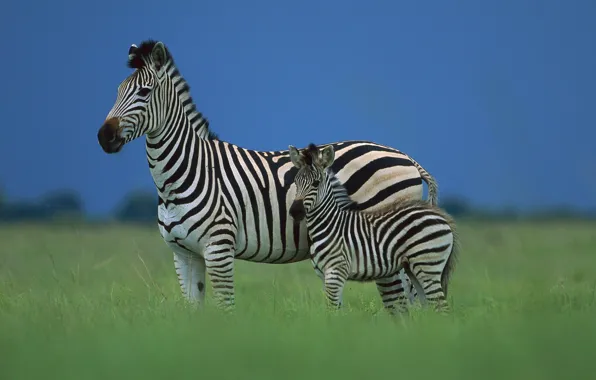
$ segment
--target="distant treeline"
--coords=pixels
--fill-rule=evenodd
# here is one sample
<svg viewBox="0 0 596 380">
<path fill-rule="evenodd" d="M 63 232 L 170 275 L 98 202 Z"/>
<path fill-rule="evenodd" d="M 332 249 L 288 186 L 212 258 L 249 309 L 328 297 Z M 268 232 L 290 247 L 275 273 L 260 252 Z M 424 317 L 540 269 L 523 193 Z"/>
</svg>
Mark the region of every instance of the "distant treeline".
<svg viewBox="0 0 596 380">
<path fill-rule="evenodd" d="M 51 192 L 33 201 L 12 201 L 0 195 L 0 222 L 8 223 L 19 222 L 38 222 L 62 220 L 97 221 L 115 221 L 125 223 L 157 223 L 157 194 L 153 191 L 137 191 L 129 193 L 119 203 L 110 216 L 101 220 L 89 217 L 85 210 L 84 203 L 77 192 L 66 190 Z M 440 206 L 456 218 L 467 217 L 478 219 L 503 220 L 530 219 L 596 219 L 596 210 L 588 211 L 581 211 L 569 208 L 552 208 L 523 213 L 511 208 L 506 208 L 495 210 L 484 209 L 474 206 L 462 197 L 444 196 L 439 199 Z"/>
</svg>

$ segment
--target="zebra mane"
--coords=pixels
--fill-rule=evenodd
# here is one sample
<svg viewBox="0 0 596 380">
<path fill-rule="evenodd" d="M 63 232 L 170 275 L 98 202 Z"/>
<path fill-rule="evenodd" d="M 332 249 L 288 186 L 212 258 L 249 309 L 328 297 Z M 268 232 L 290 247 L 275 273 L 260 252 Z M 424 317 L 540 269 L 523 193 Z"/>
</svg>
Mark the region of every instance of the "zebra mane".
<svg viewBox="0 0 596 380">
<path fill-rule="evenodd" d="M 326 169 L 326 174 L 330 184 L 332 193 L 337 204 L 341 210 L 347 210 L 351 208 L 355 203 L 350 197 L 345 186 L 342 183 L 335 175 L 335 174 L 330 167 Z"/>
<path fill-rule="evenodd" d="M 172 76 L 177 77 L 183 80 L 184 85 L 181 89 L 188 97 L 190 104 L 185 105 L 185 109 L 190 115 L 195 114 L 199 117 L 203 117 L 203 125 L 208 132 L 207 140 L 220 140 L 218 135 L 209 128 L 209 121 L 198 111 L 194 102 L 190 94 L 190 87 L 186 81 L 182 77 L 175 65 L 174 60 L 168 48 L 164 45 L 167 60 L 172 68 Z M 154 48 L 158 41 L 149 39 L 144 41 L 136 48 L 131 48 L 128 58 L 127 67 L 134 69 L 140 69 L 144 67 L 149 59 Z"/>
</svg>

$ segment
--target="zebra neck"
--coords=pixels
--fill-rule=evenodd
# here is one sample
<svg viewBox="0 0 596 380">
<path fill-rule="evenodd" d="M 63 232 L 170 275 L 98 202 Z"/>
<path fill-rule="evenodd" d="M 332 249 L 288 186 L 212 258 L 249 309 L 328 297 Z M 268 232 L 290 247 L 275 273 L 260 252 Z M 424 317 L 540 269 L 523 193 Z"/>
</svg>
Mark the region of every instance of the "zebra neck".
<svg viewBox="0 0 596 380">
<path fill-rule="evenodd" d="M 170 201 L 174 202 L 180 195 L 186 191 L 189 184 L 185 184 L 185 179 L 192 175 L 187 172 L 193 167 L 200 171 L 203 166 L 200 159 L 201 145 L 207 143 L 207 139 L 214 138 L 209 129 L 209 123 L 197 109 L 189 93 L 189 86 L 173 65 L 169 73 L 176 95 L 172 97 L 172 104 L 168 107 L 165 119 L 165 125 L 155 134 L 148 134 L 146 138 L 146 150 L 148 163 L 160 200 L 166 203 Z"/>
<path fill-rule="evenodd" d="M 344 216 L 345 211 L 340 210 L 332 200 L 319 204 L 317 208 L 306 214 L 306 221 L 307 229 L 314 245 L 320 248 L 319 244 L 323 244 L 323 246 L 327 246 L 327 242 L 339 235 L 344 235 L 343 231 L 346 225 Z"/>
<path fill-rule="evenodd" d="M 206 143 L 206 140 L 199 138 L 187 120 L 177 125 L 170 124 L 168 128 L 164 128 L 159 136 L 151 137 L 147 135 L 146 144 L 146 152 L 148 164 L 160 199 L 164 201 L 177 199 L 178 195 L 184 192 L 188 184 L 184 185 L 185 179 L 189 176 L 194 177 L 188 172 L 191 167 L 195 167 L 199 172 L 202 167 L 199 156 L 201 150 L 200 143 Z M 177 107 L 180 111 L 182 107 Z"/>
</svg>

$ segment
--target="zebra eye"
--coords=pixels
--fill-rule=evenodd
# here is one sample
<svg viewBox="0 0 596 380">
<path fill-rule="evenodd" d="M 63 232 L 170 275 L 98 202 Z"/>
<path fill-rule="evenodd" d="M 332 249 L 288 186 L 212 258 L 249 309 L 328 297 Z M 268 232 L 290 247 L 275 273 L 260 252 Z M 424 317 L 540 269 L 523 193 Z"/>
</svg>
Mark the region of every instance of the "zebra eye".
<svg viewBox="0 0 596 380">
<path fill-rule="evenodd" d="M 138 95 L 142 97 L 145 97 L 150 93 L 151 89 L 149 88 L 142 88 L 138 91 Z"/>
<path fill-rule="evenodd" d="M 319 186 L 320 182 L 319 180 L 314 180 L 313 182 L 313 186 L 315 187 Z"/>
</svg>

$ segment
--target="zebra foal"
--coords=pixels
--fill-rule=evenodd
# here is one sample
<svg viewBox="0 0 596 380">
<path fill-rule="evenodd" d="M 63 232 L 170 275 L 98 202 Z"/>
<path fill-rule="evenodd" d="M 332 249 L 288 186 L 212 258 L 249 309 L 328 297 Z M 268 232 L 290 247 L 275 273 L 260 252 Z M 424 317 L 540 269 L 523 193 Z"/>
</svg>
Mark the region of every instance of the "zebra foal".
<svg viewBox="0 0 596 380">
<path fill-rule="evenodd" d="M 365 282 L 375 281 L 386 309 L 391 312 L 404 310 L 406 301 L 402 295 L 396 302 L 387 302 L 383 288 L 384 281 L 404 269 L 421 297 L 435 304 L 436 309 L 448 311 L 446 298 L 449 277 L 453 270 L 456 257 L 456 239 L 454 222 L 446 213 L 437 207 L 418 199 L 403 200 L 382 210 L 364 212 L 348 209 L 352 202 L 342 184 L 335 176 L 331 168 L 335 155 L 333 147 L 327 146 L 320 149 L 311 143 L 302 153 L 293 146 L 289 147 L 291 161 L 298 171 L 294 179 L 296 194 L 289 211 L 294 220 L 299 221 L 306 219 L 307 230 L 311 243 L 310 247 L 311 261 L 318 276 L 323 280 L 327 299 L 331 307 L 340 308 L 344 285 L 348 280 Z"/>
</svg>

